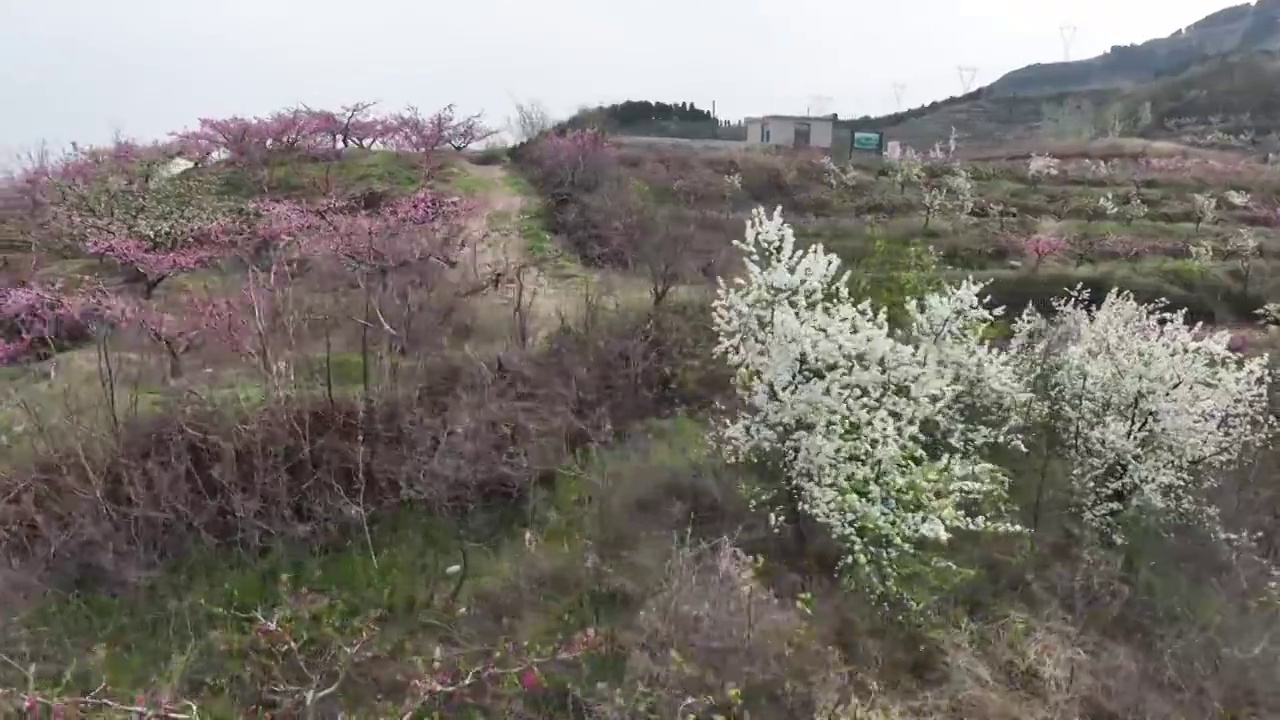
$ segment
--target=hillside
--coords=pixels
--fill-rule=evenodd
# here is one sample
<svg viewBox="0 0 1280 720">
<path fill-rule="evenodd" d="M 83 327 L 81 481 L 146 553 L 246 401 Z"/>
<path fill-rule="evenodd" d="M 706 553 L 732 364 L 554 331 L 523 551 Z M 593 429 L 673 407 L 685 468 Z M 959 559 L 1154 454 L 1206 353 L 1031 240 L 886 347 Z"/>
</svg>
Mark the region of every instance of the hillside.
<svg viewBox="0 0 1280 720">
<path fill-rule="evenodd" d="M 1078 61 L 1030 65 L 1012 72 L 971 93 L 883 117 L 862 119 L 869 125 L 913 146 L 926 147 L 946 137 L 953 126 L 970 145 L 992 146 L 1030 139 L 1072 140 L 1122 135 L 1178 140 L 1189 144 L 1244 149 L 1257 156 L 1280 148 L 1273 134 L 1280 123 L 1280 58 L 1280 0 L 1262 0 L 1221 10 L 1167 37 L 1127 46 L 1116 46 L 1103 55 Z"/>
<path fill-rule="evenodd" d="M 914 147 L 926 148 L 946 137 L 954 126 L 967 146 L 991 147 L 1031 140 L 1079 140 L 1121 136 L 1175 140 L 1188 145 L 1242 151 L 1257 157 L 1280 149 L 1280 55 L 1271 51 L 1254 51 L 1246 54 L 1205 60 L 1179 74 L 1125 88 L 1101 88 L 1050 95 L 1004 96 L 988 91 L 971 98 L 939 102 L 932 108 L 866 120 L 866 124 Z"/>
<path fill-rule="evenodd" d="M 989 96 L 1041 95 L 1101 88 L 1127 88 L 1182 73 L 1207 59 L 1262 50 L 1280 50 L 1280 3 L 1276 0 L 1260 0 L 1255 4 L 1242 4 L 1221 10 L 1169 36 L 1133 45 L 1115 46 L 1103 55 L 1077 61 L 1035 64 L 1011 72 L 998 79 L 988 89 Z"/>
</svg>

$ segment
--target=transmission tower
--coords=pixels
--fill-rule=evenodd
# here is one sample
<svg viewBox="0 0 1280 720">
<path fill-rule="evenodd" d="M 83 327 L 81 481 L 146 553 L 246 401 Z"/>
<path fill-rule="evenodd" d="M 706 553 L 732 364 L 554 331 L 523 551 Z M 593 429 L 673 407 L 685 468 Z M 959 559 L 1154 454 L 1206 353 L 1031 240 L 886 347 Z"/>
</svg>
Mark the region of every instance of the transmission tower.
<svg viewBox="0 0 1280 720">
<path fill-rule="evenodd" d="M 823 95 L 811 95 L 808 99 L 807 114 L 811 116 L 821 116 L 827 114 L 833 99 L 832 97 Z"/>
<path fill-rule="evenodd" d="M 1064 25 L 1060 27 L 1060 36 L 1062 41 L 1064 61 L 1070 61 L 1070 55 L 1071 47 L 1076 35 L 1077 27 L 1073 25 Z"/>
<path fill-rule="evenodd" d="M 896 105 L 896 110 L 901 112 L 906 89 L 906 85 L 902 83 L 893 83 L 893 89 Z"/>
<path fill-rule="evenodd" d="M 964 95 L 970 92 L 976 78 L 977 68 L 969 66 L 957 66 L 957 69 Z"/>
</svg>

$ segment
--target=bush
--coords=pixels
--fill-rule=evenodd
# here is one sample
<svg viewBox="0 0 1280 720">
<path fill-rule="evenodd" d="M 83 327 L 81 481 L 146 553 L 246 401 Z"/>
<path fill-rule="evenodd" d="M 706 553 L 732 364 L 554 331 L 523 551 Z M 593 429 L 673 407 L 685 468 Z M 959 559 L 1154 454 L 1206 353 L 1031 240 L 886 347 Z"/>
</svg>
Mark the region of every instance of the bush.
<svg viewBox="0 0 1280 720">
<path fill-rule="evenodd" d="M 508 158 L 510 149 L 503 146 L 493 146 L 484 149 L 475 154 L 471 159 L 473 163 L 481 166 L 500 165 L 504 163 Z"/>
</svg>

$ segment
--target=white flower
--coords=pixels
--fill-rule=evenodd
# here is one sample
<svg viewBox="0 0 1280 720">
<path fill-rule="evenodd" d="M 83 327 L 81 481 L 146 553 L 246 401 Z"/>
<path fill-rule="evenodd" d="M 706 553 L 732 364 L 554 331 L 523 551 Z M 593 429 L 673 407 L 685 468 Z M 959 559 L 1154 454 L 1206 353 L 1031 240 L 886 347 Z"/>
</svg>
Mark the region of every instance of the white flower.
<svg viewBox="0 0 1280 720">
<path fill-rule="evenodd" d="M 989 448 L 1018 444 L 1012 432 L 1011 404 L 1021 396 L 1020 385 L 1006 357 L 980 340 L 981 333 L 1001 312 L 986 308 L 980 296 L 982 285 L 969 281 L 908 303 L 908 330 L 892 332 L 883 311 L 852 302 L 839 260 L 819 246 L 797 251 L 794 236 L 777 211 L 770 218 L 757 208 L 748 224 L 746 238 L 736 245 L 746 254 L 746 276 L 721 287 L 713 312 L 720 340 L 717 350 L 736 372 L 736 388 L 744 409 L 719 432 L 720 448 L 732 460 L 775 458 L 783 485 L 766 498 L 776 516 L 792 518 L 797 509 L 825 525 L 846 550 L 845 564 L 860 566 L 881 582 L 891 584 L 896 573 L 895 557 L 918 551 L 923 543 L 944 541 L 954 529 L 1011 529 L 987 518 L 1003 504 L 1007 479 L 1002 469 L 984 458 Z M 787 507 L 785 497 L 796 496 L 800 507 Z"/>
<path fill-rule="evenodd" d="M 163 180 L 180 174 L 191 168 L 195 167 L 196 163 L 180 157 L 176 157 L 158 167 L 156 171 L 156 176 L 158 180 Z"/>
<path fill-rule="evenodd" d="M 1060 164 L 1059 159 L 1049 155 L 1032 154 L 1029 159 L 1028 164 L 1028 176 L 1031 180 L 1036 181 L 1046 177 L 1052 177 L 1059 174 Z"/>
<path fill-rule="evenodd" d="M 462 566 L 456 564 L 446 568 L 445 573 L 448 576 L 454 576 L 458 574 L 462 571 Z"/>
<path fill-rule="evenodd" d="M 1249 193 L 1242 191 L 1228 190 L 1223 193 L 1224 199 L 1230 204 L 1235 207 L 1244 207 L 1249 205 L 1251 201 L 1251 197 Z"/>
<path fill-rule="evenodd" d="M 824 178 L 827 184 L 834 189 L 853 189 L 862 178 L 861 174 L 851 161 L 843 167 L 837 164 L 828 156 L 823 156 L 820 161 L 824 172 Z"/>
<path fill-rule="evenodd" d="M 1141 305 L 1127 292 L 1112 292 L 1095 311 L 1089 307 L 1088 293 L 1080 288 L 1054 303 L 1055 319 L 1051 322 L 1029 308 L 1015 324 L 1010 348 L 1027 379 L 1041 388 L 1028 420 L 1051 424 L 1055 455 L 1067 462 L 1083 520 L 1102 533 L 1118 540 L 1117 520 L 1126 512 L 1140 507 L 1155 515 L 1193 521 L 1216 529 L 1216 516 L 1203 491 L 1216 482 L 1213 472 L 1236 462 L 1248 447 L 1264 441 L 1270 429 L 1267 358 L 1247 358 L 1228 350 L 1229 332 L 1206 333 L 1202 327 L 1185 325 L 1185 311 L 1169 312 L 1160 305 Z"/>
<path fill-rule="evenodd" d="M 1193 206 L 1193 210 L 1196 221 L 1197 229 L 1201 223 L 1212 223 L 1216 218 L 1217 199 L 1207 194 L 1193 193 L 1192 196 Z"/>
<path fill-rule="evenodd" d="M 963 217 L 968 216 L 974 206 L 977 195 L 975 186 L 969 173 L 961 164 L 955 163 L 943 180 L 943 185 L 954 199 L 952 208 L 955 213 Z"/>
<path fill-rule="evenodd" d="M 1240 228 L 1228 238 L 1227 247 L 1227 252 L 1239 258 L 1250 258 L 1258 254 L 1260 244 L 1250 228 Z"/>
</svg>

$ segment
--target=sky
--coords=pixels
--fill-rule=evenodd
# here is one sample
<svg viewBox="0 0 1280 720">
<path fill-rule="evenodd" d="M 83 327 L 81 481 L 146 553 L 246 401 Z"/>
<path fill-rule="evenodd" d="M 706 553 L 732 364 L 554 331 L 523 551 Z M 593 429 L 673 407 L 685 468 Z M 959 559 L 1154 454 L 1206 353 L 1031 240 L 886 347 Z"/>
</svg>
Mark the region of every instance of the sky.
<svg viewBox="0 0 1280 720">
<path fill-rule="evenodd" d="M 886 4 L 842 0 L 662 0 L 611 3 L 604 0 L 205 0 L 0 0 L 0 168 L 44 142 L 57 149 L 72 141 L 98 144 L 117 134 L 150 140 L 194 124 L 199 117 L 263 114 L 302 102 L 318 108 L 371 99 L 393 110 L 412 104 L 426 111 L 452 103 L 465 112 L 483 112 L 493 125 L 503 125 L 517 102 L 539 102 L 555 116 L 565 117 L 581 106 L 635 99 L 694 102 L 730 119 L 769 113 L 839 112 L 844 117 L 897 110 L 893 85 L 904 85 L 904 109 L 962 92 L 957 66 L 977 67 L 976 88 L 1019 66 L 1063 59 L 1062 26 L 1077 27 L 1070 51 L 1073 59 L 1097 55 L 1114 45 L 1136 43 L 1168 34 L 1234 2 L 1219 0 L 897 0 Z"/>
</svg>

